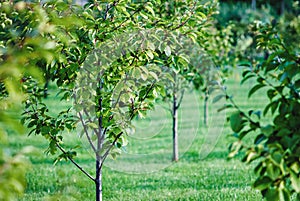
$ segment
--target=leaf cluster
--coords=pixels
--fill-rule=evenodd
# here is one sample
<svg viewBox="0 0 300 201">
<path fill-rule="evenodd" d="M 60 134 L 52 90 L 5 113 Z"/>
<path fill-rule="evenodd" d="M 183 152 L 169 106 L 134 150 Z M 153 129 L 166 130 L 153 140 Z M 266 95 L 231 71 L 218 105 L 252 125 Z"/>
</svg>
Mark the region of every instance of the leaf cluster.
<svg viewBox="0 0 300 201">
<path fill-rule="evenodd" d="M 300 137 L 299 129 L 300 115 L 299 89 L 300 59 L 297 50 L 286 46 L 282 37 L 276 30 L 276 25 L 266 25 L 258 24 L 257 29 L 256 37 L 257 48 L 263 48 L 270 52 L 267 58 L 256 65 L 247 64 L 244 68 L 242 84 L 250 79 L 255 79 L 256 83 L 248 92 L 249 99 L 255 92 L 265 88 L 265 94 L 268 98 L 269 102 L 262 111 L 254 111 L 244 112 L 236 105 L 231 97 L 226 95 L 230 102 L 230 107 L 235 108 L 237 111 L 230 116 L 229 121 L 237 141 L 231 144 L 230 149 L 230 158 L 243 150 L 244 154 L 243 162 L 250 163 L 257 160 L 258 162 L 254 170 L 258 177 L 252 186 L 261 191 L 263 196 L 268 200 L 290 200 L 294 193 L 299 199 L 300 191 L 299 153 Z M 243 138 L 248 135 L 255 135 L 253 144 L 249 146 L 243 143 Z M 268 116 L 272 121 L 265 125 L 262 121 L 261 115 Z"/>
</svg>

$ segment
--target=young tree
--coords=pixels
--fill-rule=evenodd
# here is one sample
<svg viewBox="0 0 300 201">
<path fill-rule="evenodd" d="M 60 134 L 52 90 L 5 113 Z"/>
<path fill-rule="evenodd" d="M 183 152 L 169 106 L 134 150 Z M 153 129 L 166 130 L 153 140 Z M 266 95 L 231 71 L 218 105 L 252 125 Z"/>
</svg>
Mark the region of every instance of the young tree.
<svg viewBox="0 0 300 201">
<path fill-rule="evenodd" d="M 179 161 L 178 134 L 178 111 L 182 102 L 186 90 L 192 90 L 193 86 L 197 89 L 203 87 L 206 83 L 209 88 L 212 82 L 212 76 L 218 77 L 215 71 L 211 61 L 206 53 L 204 53 L 203 49 L 196 45 L 186 44 L 184 47 L 192 46 L 188 50 L 178 55 L 170 55 L 171 60 L 170 64 L 174 68 L 168 68 L 172 71 L 169 73 L 172 78 L 172 82 L 166 82 L 165 88 L 166 90 L 163 100 L 169 103 L 169 108 L 172 118 L 172 130 L 173 150 L 173 154 L 172 161 Z M 207 100 L 206 100 L 204 116 L 206 121 L 208 112 Z M 180 52 L 179 50 L 175 52 Z"/>
<path fill-rule="evenodd" d="M 95 196 L 97 201 L 102 200 L 102 170 L 105 159 L 110 155 L 114 157 L 126 143 L 126 134 L 132 132 L 131 120 L 137 115 L 142 116 L 146 114 L 147 110 L 153 108 L 153 100 L 164 91 L 163 82 L 169 73 L 162 70 L 165 66 L 169 67 L 171 53 L 177 53 L 176 47 L 183 45 L 179 39 L 182 35 L 194 42 L 204 40 L 200 36 L 207 23 L 207 18 L 213 14 L 215 2 L 203 4 L 197 1 L 148 1 L 144 2 L 128 1 L 116 1 L 110 2 L 96 1 L 88 3 L 83 7 L 76 6 L 60 2 L 49 2 L 42 4 L 31 4 L 43 7 L 43 12 L 49 13 L 50 22 L 56 22 L 55 32 L 45 36 L 45 38 L 54 40 L 58 57 L 53 59 L 48 63 L 49 75 L 63 91 L 63 101 L 72 98 L 75 103 L 74 107 L 66 109 L 55 116 L 48 115 L 49 108 L 43 102 L 42 89 L 37 82 L 31 79 L 26 80 L 25 85 L 29 94 L 28 98 L 25 102 L 25 108 L 23 121 L 32 129 L 30 134 L 43 135 L 49 142 L 48 152 L 54 155 L 58 149 L 63 153 L 57 156 L 57 160 L 65 159 L 69 160 L 90 179 L 94 182 L 96 187 Z M 81 167 L 74 159 L 76 155 L 75 150 L 67 150 L 62 146 L 63 136 L 63 131 L 74 129 L 79 122 L 83 128 L 82 135 L 88 142 L 95 156 L 95 173 L 94 177 Z M 67 19 L 60 20 L 63 16 Z M 76 112 L 78 116 L 71 112 Z"/>
<path fill-rule="evenodd" d="M 173 152 L 172 161 L 178 161 L 179 159 L 178 136 L 178 111 L 182 102 L 184 95 L 185 91 L 191 88 L 191 81 L 188 77 L 184 77 L 184 74 L 192 74 L 188 69 L 188 62 L 187 62 L 185 57 L 176 56 L 172 56 L 172 60 L 174 61 L 173 65 L 176 65 L 176 70 L 174 69 L 169 73 L 171 77 L 172 82 L 166 82 L 165 86 L 165 95 L 163 96 L 163 100 L 169 103 L 169 109 L 172 119 L 172 142 Z M 184 67 L 186 72 L 184 73 Z"/>
</svg>

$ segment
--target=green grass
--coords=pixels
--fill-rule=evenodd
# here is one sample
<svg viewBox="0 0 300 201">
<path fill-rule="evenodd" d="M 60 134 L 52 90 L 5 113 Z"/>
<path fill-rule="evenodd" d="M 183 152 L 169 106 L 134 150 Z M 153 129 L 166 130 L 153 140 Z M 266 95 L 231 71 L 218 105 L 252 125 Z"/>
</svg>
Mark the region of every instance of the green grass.
<svg viewBox="0 0 300 201">
<path fill-rule="evenodd" d="M 136 128 L 136 133 L 129 137 L 129 143 L 125 152 L 116 160 L 108 159 L 103 171 L 103 194 L 104 200 L 126 200 L 130 201 L 139 200 L 178 200 L 229 201 L 262 200 L 260 193 L 250 187 L 255 178 L 253 171 L 253 165 L 242 164 L 238 159 L 226 160 L 228 144 L 233 140 L 228 136 L 231 132 L 227 122 L 223 122 L 230 112 L 218 113 L 214 111 L 221 106 L 222 102 L 210 105 L 211 117 L 209 127 L 203 129 L 202 118 L 202 109 L 203 101 L 198 93 L 192 92 L 186 94 L 180 113 L 179 137 L 180 159 L 176 164 L 171 162 L 172 147 L 171 140 L 170 114 L 159 105 L 156 111 L 151 112 L 148 118 L 135 122 Z M 24 146 L 33 145 L 37 149 L 36 153 L 29 156 L 32 162 L 32 166 L 27 175 L 27 186 L 25 195 L 18 200 L 26 201 L 53 200 L 94 200 L 94 184 L 69 162 L 60 162 L 55 167 L 52 163 L 54 158 L 43 153 L 47 146 L 46 140 L 39 136 L 17 136 L 13 135 L 10 139 L 11 145 L 17 150 Z M 266 104 L 266 99 L 262 98 L 261 91 L 249 101 L 246 94 L 251 84 L 239 85 L 239 74 L 227 82 L 229 92 L 234 95 L 237 102 L 243 108 L 258 108 Z M 72 146 L 79 142 L 82 146 L 76 160 L 87 170 L 92 174 L 94 169 L 94 157 L 86 146 L 84 140 L 78 138 L 76 133 L 65 133 L 66 145 Z M 47 102 L 57 112 L 66 106 L 59 103 L 57 97 L 50 96 Z M 253 141 L 252 137 L 247 137 L 249 142 Z"/>
</svg>

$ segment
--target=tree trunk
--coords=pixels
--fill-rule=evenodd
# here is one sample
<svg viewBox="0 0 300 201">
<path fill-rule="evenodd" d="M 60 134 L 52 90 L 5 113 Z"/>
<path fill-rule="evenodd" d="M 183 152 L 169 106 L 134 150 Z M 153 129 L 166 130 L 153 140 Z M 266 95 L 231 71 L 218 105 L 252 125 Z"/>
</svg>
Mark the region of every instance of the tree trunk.
<svg viewBox="0 0 300 201">
<path fill-rule="evenodd" d="M 103 147 L 103 144 L 104 134 L 102 131 L 103 122 L 102 119 L 102 114 L 99 115 L 98 122 L 99 130 L 97 133 L 97 147 L 95 155 L 96 155 L 96 175 L 95 179 L 96 189 L 96 201 L 102 201 L 102 165 L 104 158 L 103 159 L 100 153 Z M 102 108 L 102 98 L 101 95 L 98 101 L 99 106 L 98 110 L 101 114 Z M 102 87 L 102 83 L 100 78 L 98 76 L 99 80 L 99 88 L 101 92 Z"/>
<path fill-rule="evenodd" d="M 172 111 L 173 127 L 172 129 L 173 133 L 173 161 L 178 161 L 179 157 L 178 156 L 178 115 L 177 98 L 177 94 L 175 93 L 173 93 L 173 106 Z"/>
<path fill-rule="evenodd" d="M 284 0 L 281 1 L 280 14 L 283 15 L 285 11 L 285 4 Z"/>
<path fill-rule="evenodd" d="M 253 10 L 256 10 L 256 0 L 252 0 L 251 6 Z"/>
<path fill-rule="evenodd" d="M 208 103 L 209 95 L 208 90 L 205 91 L 204 106 L 204 125 L 207 126 L 208 124 Z"/>
<path fill-rule="evenodd" d="M 101 161 L 101 156 L 95 156 L 97 157 L 96 162 L 96 175 L 95 179 L 96 191 L 96 201 L 102 201 L 102 166 L 100 169 Z M 96 155 L 98 155 L 97 153 Z"/>
</svg>

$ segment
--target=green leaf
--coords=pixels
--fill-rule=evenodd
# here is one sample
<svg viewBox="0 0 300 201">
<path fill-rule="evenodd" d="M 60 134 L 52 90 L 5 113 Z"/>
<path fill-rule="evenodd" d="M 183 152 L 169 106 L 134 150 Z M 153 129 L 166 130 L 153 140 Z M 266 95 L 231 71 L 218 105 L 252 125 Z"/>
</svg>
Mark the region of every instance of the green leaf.
<svg viewBox="0 0 300 201">
<path fill-rule="evenodd" d="M 258 158 L 260 156 L 255 152 L 252 151 L 248 153 L 246 159 L 246 161 L 244 162 L 249 163 L 254 160 Z"/>
<path fill-rule="evenodd" d="M 256 85 L 250 90 L 248 94 L 248 98 L 250 98 L 255 92 L 261 88 L 267 86 L 263 84 L 259 84 L 257 85 Z"/>
<path fill-rule="evenodd" d="M 261 132 L 268 137 L 273 134 L 273 132 L 274 130 L 272 125 L 268 124 L 267 126 L 261 127 Z"/>
<path fill-rule="evenodd" d="M 241 80 L 241 84 L 242 84 L 249 79 L 253 77 L 255 77 L 255 75 L 253 74 L 249 74 L 251 75 L 248 75 Z"/>
<path fill-rule="evenodd" d="M 43 126 L 41 129 L 41 133 L 42 135 L 47 134 L 50 132 L 50 128 L 47 126 Z"/>
<path fill-rule="evenodd" d="M 238 64 L 238 66 L 245 67 L 251 68 L 250 67 L 252 66 L 250 62 L 242 62 Z M 251 71 L 247 71 L 245 72 L 249 72 Z M 244 75 L 244 74 L 243 73 L 243 75 Z"/>
<path fill-rule="evenodd" d="M 168 46 L 166 46 L 164 50 L 165 53 L 168 58 L 171 54 L 171 48 Z"/>
<path fill-rule="evenodd" d="M 267 95 L 270 100 L 271 100 L 277 95 L 277 91 L 274 90 L 274 89 L 270 89 L 267 91 Z"/>
<path fill-rule="evenodd" d="M 147 5 L 145 7 L 146 11 L 147 10 L 154 16 L 155 16 L 155 12 L 154 12 L 153 8 Z"/>
<path fill-rule="evenodd" d="M 246 135 L 252 131 L 251 129 L 247 129 L 249 130 L 242 131 L 238 136 L 238 137 L 241 141 Z"/>
<path fill-rule="evenodd" d="M 243 128 L 244 127 L 241 113 L 238 111 L 234 113 L 230 116 L 230 125 L 232 130 L 237 133 L 240 132 Z"/>
<path fill-rule="evenodd" d="M 262 193 L 264 197 L 264 199 L 265 197 L 267 201 L 275 201 L 279 200 L 279 194 L 278 189 L 268 188 L 270 189 L 266 189 L 262 191 Z"/>
<path fill-rule="evenodd" d="M 246 77 L 247 74 L 248 76 L 248 74 L 253 72 L 250 70 L 245 70 L 244 72 L 243 70 L 242 77 Z"/>
<path fill-rule="evenodd" d="M 300 179 L 299 175 L 297 175 L 294 171 L 290 169 L 289 173 L 290 172 L 291 183 L 294 190 L 298 193 L 300 193 Z"/>
<path fill-rule="evenodd" d="M 266 168 L 267 174 L 272 180 L 276 180 L 280 175 L 281 171 L 280 173 L 280 168 L 278 166 L 271 164 L 273 163 L 268 163 Z"/>
<path fill-rule="evenodd" d="M 141 70 L 140 69 L 136 67 L 137 68 L 133 68 L 132 72 L 132 76 L 137 79 L 141 78 Z"/>
<path fill-rule="evenodd" d="M 142 11 L 139 13 L 141 17 L 142 16 L 144 19 L 148 20 L 148 17 L 146 13 Z"/>
<path fill-rule="evenodd" d="M 215 103 L 222 99 L 223 98 L 227 97 L 226 96 L 225 94 L 220 94 L 214 97 L 212 102 Z"/>
<path fill-rule="evenodd" d="M 224 110 L 229 108 L 233 108 L 233 105 L 229 104 L 227 104 L 217 110 L 219 112 L 220 112 Z"/>
<path fill-rule="evenodd" d="M 146 50 L 146 54 L 148 57 L 148 58 L 152 60 L 154 57 L 154 56 L 151 50 Z"/>
<path fill-rule="evenodd" d="M 147 41 L 146 45 L 147 43 L 147 48 L 153 51 L 155 51 L 155 45 L 152 43 L 148 41 Z"/>
<path fill-rule="evenodd" d="M 91 128 L 96 129 L 98 128 L 98 125 L 96 123 L 90 122 L 86 125 Z"/>
<path fill-rule="evenodd" d="M 292 132 L 287 128 L 282 128 L 282 130 L 281 128 L 277 134 L 277 136 L 283 137 L 282 136 L 288 135 Z"/>
<path fill-rule="evenodd" d="M 275 151 L 275 152 L 271 154 L 271 159 L 273 160 L 274 164 L 276 164 L 277 166 L 281 166 L 280 165 L 282 161 L 283 156 L 282 155 L 279 151 Z"/>
<path fill-rule="evenodd" d="M 261 117 L 261 111 L 257 110 L 256 111 L 250 110 L 248 113 L 250 117 L 252 114 L 253 114 L 257 116 L 259 120 Z"/>
<path fill-rule="evenodd" d="M 236 141 L 231 144 L 230 143 L 229 149 L 230 153 L 228 154 L 228 158 L 233 158 L 240 150 L 241 148 L 242 150 L 242 141 L 238 140 L 240 141 Z"/>
<path fill-rule="evenodd" d="M 264 177 L 260 177 L 254 182 L 253 187 L 259 190 L 261 190 L 261 191 L 270 187 L 272 183 L 273 182 L 271 178 L 267 176 L 262 176 Z"/>
<path fill-rule="evenodd" d="M 296 80 L 298 81 L 295 81 L 294 85 L 296 89 L 299 89 L 300 87 L 300 79 Z"/>
<path fill-rule="evenodd" d="M 258 135 L 257 135 L 254 141 L 255 146 L 256 145 L 260 143 L 267 138 L 266 137 L 264 134 L 260 134 Z"/>
<path fill-rule="evenodd" d="M 279 101 L 272 101 L 274 102 L 270 102 L 265 108 L 263 112 L 264 117 L 268 112 L 270 108 L 273 115 L 276 110 L 279 104 Z"/>
<path fill-rule="evenodd" d="M 190 63 L 188 58 L 187 58 L 183 55 L 179 55 L 178 58 L 178 63 L 182 64 L 182 65 L 186 66 Z"/>
<path fill-rule="evenodd" d="M 279 201 L 290 201 L 291 196 L 290 195 L 290 194 L 286 188 L 282 188 L 284 189 L 279 189 Z"/>
<path fill-rule="evenodd" d="M 165 77 L 167 80 L 172 82 L 173 84 L 175 81 L 171 74 L 170 73 L 166 73 L 165 76 Z"/>
<path fill-rule="evenodd" d="M 69 130 L 72 130 L 73 129 L 72 124 L 67 123 L 66 126 Z"/>
<path fill-rule="evenodd" d="M 208 17 L 202 12 L 198 11 L 197 14 L 199 16 L 201 16 L 201 18 L 206 19 Z"/>
<path fill-rule="evenodd" d="M 288 73 L 286 72 L 282 73 L 284 74 L 278 75 L 280 76 L 279 80 L 280 82 L 284 82 L 288 77 Z"/>
<path fill-rule="evenodd" d="M 159 79 L 156 73 L 152 72 L 149 72 L 150 75 L 157 81 L 159 81 Z"/>
</svg>

